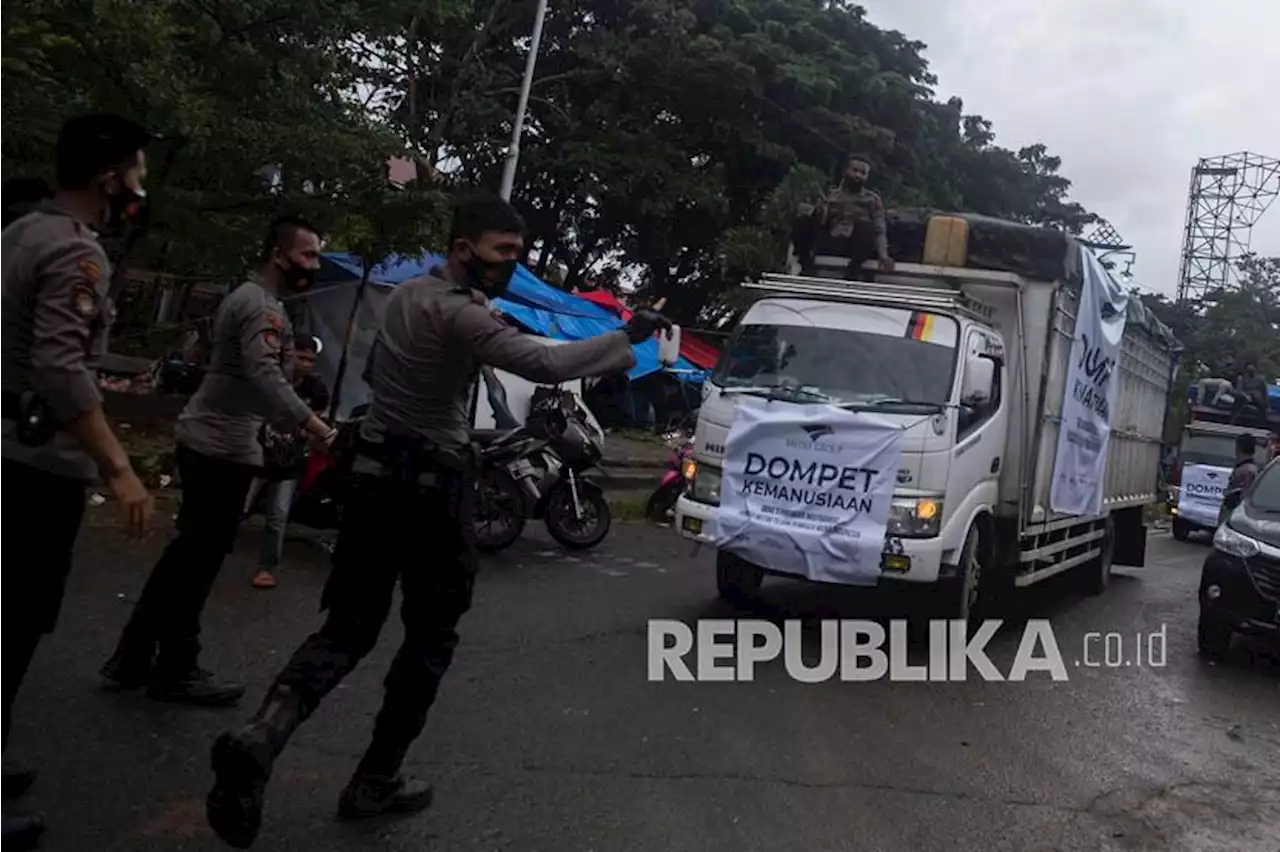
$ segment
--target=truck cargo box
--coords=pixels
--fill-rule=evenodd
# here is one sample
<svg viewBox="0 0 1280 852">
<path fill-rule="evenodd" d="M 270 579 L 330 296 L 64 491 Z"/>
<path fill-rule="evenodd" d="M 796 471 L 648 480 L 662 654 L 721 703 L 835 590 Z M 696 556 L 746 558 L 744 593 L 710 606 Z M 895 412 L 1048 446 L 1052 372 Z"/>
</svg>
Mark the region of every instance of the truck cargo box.
<svg viewBox="0 0 1280 852">
<path fill-rule="evenodd" d="M 1078 244 L 1074 244 L 1063 277 L 1048 280 L 1025 278 L 1020 294 L 1012 288 L 967 283 L 965 289 L 996 308 L 994 319 L 1006 342 L 1011 395 L 1010 430 L 1001 481 L 1002 515 L 1018 518 L 1022 527 L 1065 519 L 1051 511 L 1049 498 L 1080 291 Z M 1121 349 L 1104 495 L 1104 506 L 1110 510 L 1150 503 L 1158 500 L 1158 476 L 1163 428 L 1181 347 L 1172 334 L 1138 299 L 1130 298 Z M 1015 318 L 1021 313 L 1021 337 Z"/>
</svg>

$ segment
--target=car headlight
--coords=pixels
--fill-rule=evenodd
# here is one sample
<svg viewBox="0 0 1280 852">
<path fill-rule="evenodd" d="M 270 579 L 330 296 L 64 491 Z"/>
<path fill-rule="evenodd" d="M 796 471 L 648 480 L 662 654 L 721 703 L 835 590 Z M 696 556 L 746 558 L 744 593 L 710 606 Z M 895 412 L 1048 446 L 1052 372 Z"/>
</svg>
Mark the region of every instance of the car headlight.
<svg viewBox="0 0 1280 852">
<path fill-rule="evenodd" d="M 938 536 L 943 510 L 943 504 L 941 499 L 929 497 L 919 498 L 900 498 L 892 500 L 888 518 L 887 533 L 894 536 L 913 538 L 925 538 Z"/>
<path fill-rule="evenodd" d="M 710 465 L 694 463 L 692 479 L 692 500 L 712 505 L 720 505 L 720 500 L 722 477 L 721 469 Z"/>
<path fill-rule="evenodd" d="M 1214 535 L 1213 544 L 1214 548 L 1229 555 L 1244 559 L 1248 559 L 1256 555 L 1260 552 L 1259 542 L 1230 528 L 1227 524 L 1223 523 L 1218 528 Z"/>
</svg>

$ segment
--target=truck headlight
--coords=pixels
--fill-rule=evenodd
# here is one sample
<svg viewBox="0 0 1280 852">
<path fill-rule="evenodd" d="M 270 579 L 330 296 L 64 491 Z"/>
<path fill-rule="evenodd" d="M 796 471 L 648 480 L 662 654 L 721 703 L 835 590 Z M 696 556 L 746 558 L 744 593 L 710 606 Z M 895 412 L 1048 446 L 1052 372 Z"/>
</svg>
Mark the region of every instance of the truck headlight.
<svg viewBox="0 0 1280 852">
<path fill-rule="evenodd" d="M 1223 523 L 1218 528 L 1214 535 L 1213 544 L 1214 548 L 1229 555 L 1246 560 L 1260 553 L 1259 542 L 1230 528 L 1227 524 Z"/>
<path fill-rule="evenodd" d="M 942 499 L 929 497 L 920 498 L 899 498 L 892 501 L 888 518 L 887 533 L 894 536 L 910 538 L 926 538 L 938 536 L 943 510 Z"/>
<path fill-rule="evenodd" d="M 711 505 L 719 505 L 722 479 L 721 469 L 710 465 L 694 463 L 692 473 L 692 482 L 691 497 L 696 501 Z"/>
</svg>

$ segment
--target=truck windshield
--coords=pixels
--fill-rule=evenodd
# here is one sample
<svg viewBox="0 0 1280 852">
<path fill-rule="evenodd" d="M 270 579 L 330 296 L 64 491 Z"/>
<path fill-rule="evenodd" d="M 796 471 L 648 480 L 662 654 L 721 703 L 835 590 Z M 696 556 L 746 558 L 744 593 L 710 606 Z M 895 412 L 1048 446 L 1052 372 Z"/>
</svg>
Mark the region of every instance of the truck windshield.
<svg viewBox="0 0 1280 852">
<path fill-rule="evenodd" d="M 1180 462 L 1231 467 L 1235 465 L 1235 435 L 1188 431 L 1184 433 L 1179 452 Z M 1259 439 L 1255 460 L 1260 466 L 1266 462 L 1267 453 L 1265 440 Z"/>
<path fill-rule="evenodd" d="M 854 407 L 938 407 L 948 403 L 952 385 L 957 335 L 953 319 L 929 314 L 930 323 L 873 323 L 868 330 L 749 323 L 738 327 L 711 380 L 726 390 L 763 394 L 773 391 L 793 402 L 827 402 Z M 919 339 L 923 328 L 945 323 L 951 326 L 941 334 L 931 333 L 932 341 Z"/>
</svg>

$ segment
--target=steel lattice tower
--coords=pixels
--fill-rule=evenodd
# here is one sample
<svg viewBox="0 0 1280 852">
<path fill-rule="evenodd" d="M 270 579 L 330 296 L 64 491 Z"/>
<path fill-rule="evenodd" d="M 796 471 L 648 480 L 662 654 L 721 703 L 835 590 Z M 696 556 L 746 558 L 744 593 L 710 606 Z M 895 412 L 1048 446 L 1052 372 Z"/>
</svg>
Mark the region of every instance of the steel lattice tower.
<svg viewBox="0 0 1280 852">
<path fill-rule="evenodd" d="M 1246 152 L 1201 159 L 1192 171 L 1177 296 L 1178 302 L 1199 299 L 1215 289 L 1231 287 L 1235 281 L 1234 260 L 1248 251 L 1252 227 L 1280 192 L 1280 160 Z"/>
</svg>

